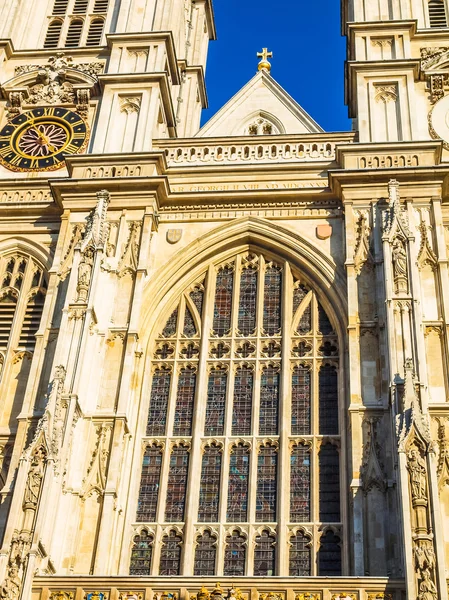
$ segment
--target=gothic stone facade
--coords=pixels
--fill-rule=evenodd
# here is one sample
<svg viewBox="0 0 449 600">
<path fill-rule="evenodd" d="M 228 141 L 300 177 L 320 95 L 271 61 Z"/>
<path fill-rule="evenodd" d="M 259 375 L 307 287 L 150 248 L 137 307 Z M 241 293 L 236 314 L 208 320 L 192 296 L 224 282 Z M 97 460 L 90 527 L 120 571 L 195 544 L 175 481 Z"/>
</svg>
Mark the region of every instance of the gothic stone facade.
<svg viewBox="0 0 449 600">
<path fill-rule="evenodd" d="M 0 0 L 0 417 L 1 499 L 0 598 L 31 600 L 266 600 L 446 600 L 449 563 L 449 263 L 449 59 L 448 0 L 342 0 L 343 32 L 347 37 L 347 103 L 355 125 L 352 133 L 326 133 L 273 79 L 265 51 L 257 75 L 201 129 L 200 114 L 206 103 L 204 72 L 209 41 L 216 36 L 211 0 Z"/>
</svg>

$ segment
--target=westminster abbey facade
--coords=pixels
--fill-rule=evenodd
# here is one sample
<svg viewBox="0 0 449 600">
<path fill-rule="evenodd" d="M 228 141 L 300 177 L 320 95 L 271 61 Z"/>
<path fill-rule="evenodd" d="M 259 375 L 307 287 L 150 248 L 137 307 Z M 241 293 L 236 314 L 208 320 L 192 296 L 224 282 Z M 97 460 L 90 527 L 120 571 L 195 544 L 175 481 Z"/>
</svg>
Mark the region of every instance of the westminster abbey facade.
<svg viewBox="0 0 449 600">
<path fill-rule="evenodd" d="M 0 0 L 0 600 L 448 600 L 449 560 L 449 0 L 342 0 L 342 28 L 347 41 L 346 99 L 353 124 L 352 132 L 327 133 L 272 77 L 269 49 L 261 49 L 256 75 L 202 128 L 201 113 L 207 104 L 204 76 L 209 42 L 216 37 L 212 0 Z"/>
</svg>

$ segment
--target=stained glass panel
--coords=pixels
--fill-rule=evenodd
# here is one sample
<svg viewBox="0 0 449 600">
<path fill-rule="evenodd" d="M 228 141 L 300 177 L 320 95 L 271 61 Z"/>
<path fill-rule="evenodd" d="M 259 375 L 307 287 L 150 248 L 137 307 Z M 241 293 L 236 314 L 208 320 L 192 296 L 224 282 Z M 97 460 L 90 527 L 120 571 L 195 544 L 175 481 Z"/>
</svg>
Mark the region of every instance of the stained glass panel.
<svg viewBox="0 0 449 600">
<path fill-rule="evenodd" d="M 166 522 L 181 522 L 184 520 L 185 500 L 187 488 L 187 483 L 189 460 L 189 453 L 187 448 L 183 447 L 175 447 L 171 452 L 166 499 L 165 518 Z"/>
<path fill-rule="evenodd" d="M 203 577 L 215 575 L 216 547 L 216 539 L 211 536 L 210 532 L 207 531 L 198 537 L 195 553 L 194 568 L 194 575 Z"/>
<path fill-rule="evenodd" d="M 153 538 L 146 530 L 142 530 L 141 534 L 134 537 L 130 563 L 130 576 L 146 576 L 150 575 L 152 555 L 152 550 Z"/>
<path fill-rule="evenodd" d="M 301 303 L 304 299 L 308 292 L 307 288 L 301 284 L 296 287 L 295 288 L 293 294 L 293 316 L 294 316 Z"/>
<path fill-rule="evenodd" d="M 320 304 L 318 306 L 318 324 L 319 332 L 323 335 L 328 335 L 333 332 L 333 328 L 328 317 L 326 313 Z"/>
<path fill-rule="evenodd" d="M 341 576 L 341 554 L 340 539 L 333 531 L 328 531 L 321 537 L 320 546 L 318 553 L 318 576 Z"/>
<path fill-rule="evenodd" d="M 279 267 L 271 266 L 266 269 L 265 277 L 264 294 L 263 328 L 266 334 L 271 336 L 279 333 L 281 326 L 281 305 L 282 275 L 281 270 Z"/>
<path fill-rule="evenodd" d="M 303 335 L 310 332 L 312 328 L 312 306 L 310 302 L 305 308 L 299 320 L 297 329 L 298 333 Z"/>
<path fill-rule="evenodd" d="M 259 435 L 278 435 L 279 388 L 280 375 L 277 369 L 270 366 L 263 370 L 261 381 L 260 401 L 259 424 Z"/>
<path fill-rule="evenodd" d="M 192 423 L 194 403 L 196 383 L 196 374 L 194 370 L 190 368 L 186 368 L 181 370 L 178 381 L 177 395 L 174 421 L 173 434 L 177 436 L 190 436 L 192 431 Z"/>
<path fill-rule="evenodd" d="M 161 550 L 159 571 L 159 575 L 172 576 L 180 575 L 181 549 L 182 537 L 172 530 L 168 533 L 170 534 L 163 537 Z"/>
<path fill-rule="evenodd" d="M 178 315 L 178 308 L 176 308 L 172 313 L 166 324 L 162 333 L 163 338 L 164 337 L 172 337 L 176 334 Z"/>
<path fill-rule="evenodd" d="M 190 297 L 197 309 L 200 316 L 201 318 L 202 314 L 203 305 L 204 297 L 204 292 L 202 288 L 203 287 L 198 286 L 194 288 L 190 294 Z"/>
<path fill-rule="evenodd" d="M 338 435 L 338 381 L 336 368 L 331 365 L 323 365 L 319 371 L 319 433 L 322 435 Z"/>
<path fill-rule="evenodd" d="M 221 449 L 215 446 L 211 446 L 205 448 L 202 460 L 202 464 L 200 484 L 199 509 L 198 514 L 198 522 L 218 522 L 219 497 L 220 487 L 222 456 Z"/>
<path fill-rule="evenodd" d="M 269 446 L 260 448 L 258 457 L 257 476 L 256 511 L 256 522 L 274 522 L 276 518 L 277 482 L 277 453 L 276 448 Z"/>
<path fill-rule="evenodd" d="M 154 445 L 146 448 L 143 459 L 142 470 L 140 485 L 136 520 L 139 522 L 155 522 L 157 517 L 157 509 L 160 481 L 162 458 L 161 448 Z"/>
<path fill-rule="evenodd" d="M 268 531 L 263 531 L 260 536 L 256 536 L 256 546 L 254 552 L 254 576 L 271 576 L 275 574 L 275 543 L 276 541 L 274 536 L 270 535 Z"/>
<path fill-rule="evenodd" d="M 223 336 L 227 334 L 231 327 L 232 296 L 233 290 L 233 271 L 230 267 L 226 267 L 219 270 L 217 276 L 214 308 L 213 329 L 215 334 L 219 336 Z"/>
<path fill-rule="evenodd" d="M 301 532 L 299 532 L 290 538 L 289 572 L 289 575 L 293 577 L 305 577 L 311 575 L 311 557 L 310 540 L 304 536 Z"/>
<path fill-rule="evenodd" d="M 237 576 L 236 577 L 245 575 L 246 551 L 245 538 L 237 531 L 233 531 L 231 535 L 227 539 L 224 561 L 224 575 L 227 576 Z"/>
<path fill-rule="evenodd" d="M 310 453 L 309 448 L 302 444 L 298 444 L 293 449 L 291 455 L 290 496 L 290 521 L 293 523 L 305 523 L 310 521 L 311 483 L 311 475 Z"/>
<path fill-rule="evenodd" d="M 146 434 L 152 436 L 165 435 L 166 429 L 166 424 L 168 401 L 170 392 L 171 372 L 165 369 L 157 369 L 153 376 L 149 410 Z"/>
<path fill-rule="evenodd" d="M 191 312 L 187 306 L 186 305 L 185 310 L 183 333 L 186 337 L 192 337 L 196 335 L 197 333 L 196 326 Z"/>
<path fill-rule="evenodd" d="M 311 433 L 311 374 L 310 369 L 305 366 L 297 366 L 293 368 L 292 381 L 292 404 L 291 408 L 292 428 L 292 435 L 307 435 Z"/>
<path fill-rule="evenodd" d="M 256 325 L 257 284 L 258 271 L 253 268 L 245 268 L 242 272 L 240 280 L 240 292 L 238 316 L 238 328 L 241 334 L 248 336 L 254 332 Z"/>
<path fill-rule="evenodd" d="M 241 445 L 234 448 L 230 457 L 230 462 L 228 486 L 228 495 L 227 518 L 227 522 L 245 522 L 247 518 L 248 489 L 249 477 L 249 449 Z"/>
<path fill-rule="evenodd" d="M 321 445 L 319 453 L 319 504 L 320 522 L 333 523 L 340 521 L 340 493 L 339 470 L 339 458 L 338 449 L 333 445 L 329 443 Z"/>
<path fill-rule="evenodd" d="M 235 376 L 232 424 L 232 435 L 251 435 L 252 411 L 253 384 L 254 378 L 253 371 L 247 366 L 238 369 Z"/>
<path fill-rule="evenodd" d="M 214 369 L 209 373 L 205 423 L 205 436 L 220 436 L 224 434 L 224 424 L 227 382 L 227 374 L 224 370 Z"/>
</svg>

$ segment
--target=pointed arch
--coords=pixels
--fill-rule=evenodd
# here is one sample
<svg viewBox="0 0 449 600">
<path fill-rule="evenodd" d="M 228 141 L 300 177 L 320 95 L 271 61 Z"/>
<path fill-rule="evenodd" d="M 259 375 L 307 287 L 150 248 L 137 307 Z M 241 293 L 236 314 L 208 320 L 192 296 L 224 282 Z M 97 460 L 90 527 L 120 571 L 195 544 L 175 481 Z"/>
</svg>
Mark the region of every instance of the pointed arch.
<svg viewBox="0 0 449 600">
<path fill-rule="evenodd" d="M 206 264 L 222 262 L 247 248 L 257 249 L 269 256 L 286 260 L 297 267 L 308 284 L 315 289 L 319 300 L 327 314 L 331 317 L 333 326 L 339 338 L 343 338 L 347 320 L 347 305 L 344 273 L 338 269 L 331 257 L 320 250 L 310 240 L 275 223 L 256 217 L 245 217 L 219 227 L 205 234 L 171 257 L 169 262 L 161 268 L 149 282 L 144 291 L 143 304 L 145 310 L 141 324 L 142 339 L 145 346 L 155 333 L 155 312 L 166 314 L 174 309 L 175 299 L 204 272 Z"/>
</svg>

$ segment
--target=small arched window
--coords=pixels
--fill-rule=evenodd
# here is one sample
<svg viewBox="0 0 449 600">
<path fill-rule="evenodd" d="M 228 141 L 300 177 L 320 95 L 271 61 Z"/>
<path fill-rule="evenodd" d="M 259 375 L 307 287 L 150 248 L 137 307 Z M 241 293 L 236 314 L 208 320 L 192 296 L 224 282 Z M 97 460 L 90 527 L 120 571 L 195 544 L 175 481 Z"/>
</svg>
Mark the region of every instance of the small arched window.
<svg viewBox="0 0 449 600">
<path fill-rule="evenodd" d="M 66 14 L 68 5 L 68 0 L 55 0 L 52 13 L 54 15 L 62 15 Z"/>
<path fill-rule="evenodd" d="M 133 542 L 133 546 L 131 554 L 130 569 L 130 575 L 137 576 L 146 576 L 150 575 L 151 562 L 152 558 L 153 538 L 145 528 L 140 534 L 135 536 Z"/>
<path fill-rule="evenodd" d="M 212 536 L 209 531 L 206 531 L 197 538 L 197 543 L 195 552 L 194 569 L 194 575 L 203 577 L 215 575 L 216 549 L 216 538 Z"/>
<path fill-rule="evenodd" d="M 182 538 L 175 530 L 171 530 L 168 535 L 165 535 L 162 540 L 162 545 L 160 559 L 159 574 L 166 576 L 175 576 L 180 575 L 181 557 L 181 550 Z"/>
<path fill-rule="evenodd" d="M 71 22 L 68 29 L 66 39 L 65 47 L 78 47 L 80 43 L 83 25 L 83 20 L 77 19 Z"/>
<path fill-rule="evenodd" d="M 276 539 L 274 535 L 271 535 L 269 531 L 265 530 L 260 535 L 256 537 L 256 545 L 254 553 L 254 575 L 263 577 L 267 576 L 271 576 L 275 574 L 275 549 Z"/>
<path fill-rule="evenodd" d="M 428 5 L 429 9 L 429 20 L 431 28 L 443 28 L 447 27 L 447 18 L 444 0 L 430 0 Z"/>
<path fill-rule="evenodd" d="M 59 46 L 61 30 L 62 26 L 62 21 L 56 20 L 50 22 L 48 28 L 46 36 L 44 43 L 44 48 L 56 48 Z"/>
<path fill-rule="evenodd" d="M 100 45 L 103 31 L 104 23 L 104 19 L 94 19 L 91 23 L 89 29 L 86 42 L 86 46 L 95 46 Z"/>
<path fill-rule="evenodd" d="M 246 538 L 235 529 L 227 538 L 226 543 L 226 547 L 224 561 L 224 576 L 241 576 L 245 575 L 246 551 Z"/>
</svg>

